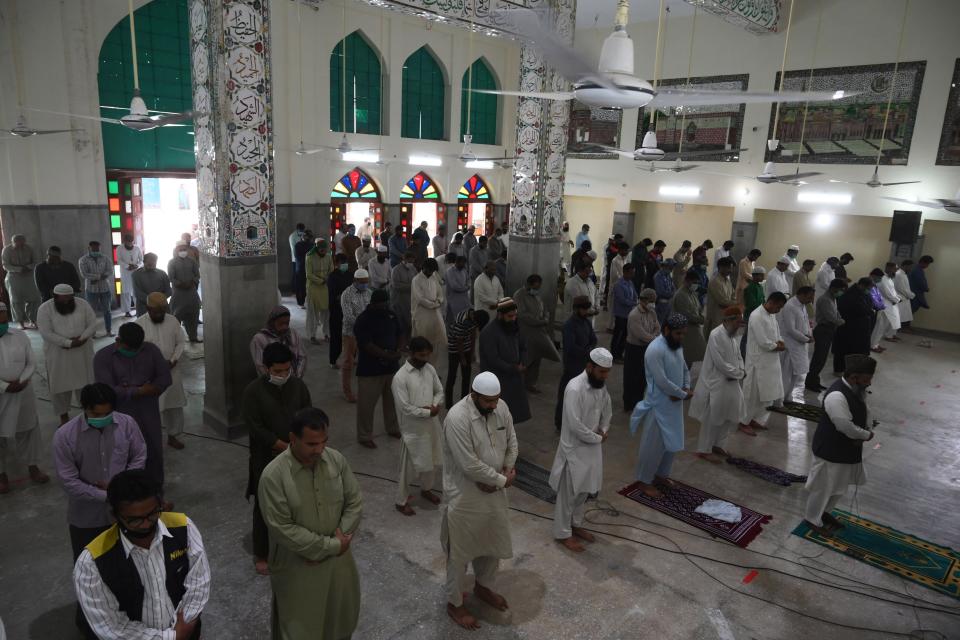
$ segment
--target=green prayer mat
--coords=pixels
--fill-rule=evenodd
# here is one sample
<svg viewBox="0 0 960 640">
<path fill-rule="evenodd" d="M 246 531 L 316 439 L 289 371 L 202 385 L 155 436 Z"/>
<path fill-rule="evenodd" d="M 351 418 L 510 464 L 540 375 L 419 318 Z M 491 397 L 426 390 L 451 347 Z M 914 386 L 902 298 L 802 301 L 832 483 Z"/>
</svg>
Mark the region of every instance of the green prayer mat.
<svg viewBox="0 0 960 640">
<path fill-rule="evenodd" d="M 823 410 L 821 406 L 792 402 L 787 402 L 782 406 L 778 407 L 774 406 L 767 407 L 768 411 L 780 413 L 790 416 L 815 422 L 819 422 L 823 414 Z"/>
<path fill-rule="evenodd" d="M 793 534 L 857 559 L 949 596 L 960 599 L 960 554 L 952 549 L 938 545 L 844 511 L 835 510 L 831 513 L 846 527 L 834 533 L 833 537 L 826 538 L 815 533 L 804 520 L 793 530 Z"/>
</svg>

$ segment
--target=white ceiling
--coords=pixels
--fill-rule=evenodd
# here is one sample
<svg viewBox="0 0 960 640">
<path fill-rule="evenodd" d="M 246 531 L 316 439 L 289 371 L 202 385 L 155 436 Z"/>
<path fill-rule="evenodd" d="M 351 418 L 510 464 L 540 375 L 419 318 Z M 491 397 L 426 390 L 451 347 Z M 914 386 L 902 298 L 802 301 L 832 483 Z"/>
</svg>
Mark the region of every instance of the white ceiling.
<svg viewBox="0 0 960 640">
<path fill-rule="evenodd" d="M 579 0 L 577 4 L 576 27 L 580 29 L 587 29 L 596 26 L 600 28 L 612 27 L 616 8 L 617 0 Z M 629 23 L 657 20 L 660 0 L 631 0 L 630 6 Z M 694 7 L 683 0 L 667 0 L 665 4 L 670 13 L 670 17 L 693 15 Z"/>
</svg>

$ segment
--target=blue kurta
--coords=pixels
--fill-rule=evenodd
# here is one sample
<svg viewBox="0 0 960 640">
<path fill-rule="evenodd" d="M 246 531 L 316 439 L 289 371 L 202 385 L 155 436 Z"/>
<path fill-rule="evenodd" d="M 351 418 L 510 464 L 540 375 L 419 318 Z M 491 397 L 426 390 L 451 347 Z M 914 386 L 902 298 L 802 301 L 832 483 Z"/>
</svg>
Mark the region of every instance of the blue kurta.
<svg viewBox="0 0 960 640">
<path fill-rule="evenodd" d="M 647 390 L 644 400 L 637 403 L 631 416 L 630 425 L 631 434 L 635 434 L 642 421 L 645 430 L 655 428 L 659 430 L 666 451 L 673 452 L 682 450 L 684 445 L 684 432 L 683 401 L 672 401 L 671 397 L 684 399 L 687 395 L 682 389 L 690 387 L 690 379 L 689 370 L 684 360 L 682 348 L 671 350 L 662 334 L 650 343 L 644 358 L 647 380 Z"/>
</svg>

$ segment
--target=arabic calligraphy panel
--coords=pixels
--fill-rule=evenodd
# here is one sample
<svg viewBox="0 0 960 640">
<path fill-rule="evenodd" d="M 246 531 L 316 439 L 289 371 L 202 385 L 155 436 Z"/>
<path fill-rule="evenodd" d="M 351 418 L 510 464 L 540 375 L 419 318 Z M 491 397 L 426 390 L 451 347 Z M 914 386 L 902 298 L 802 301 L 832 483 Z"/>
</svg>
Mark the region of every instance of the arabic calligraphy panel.
<svg viewBox="0 0 960 640">
<path fill-rule="evenodd" d="M 243 44 L 254 44 L 260 36 L 262 27 L 262 19 L 258 12 L 250 6 L 235 2 L 227 10 L 224 25 L 226 34 L 236 42 Z"/>
<path fill-rule="evenodd" d="M 245 127 L 254 127 L 260 125 L 265 120 L 265 108 L 264 101 L 257 92 L 249 88 L 243 87 L 234 92 L 230 97 L 233 120 L 237 125 Z"/>
<path fill-rule="evenodd" d="M 248 207 L 259 205 L 266 195 L 267 184 L 265 179 L 258 172 L 251 169 L 245 169 L 240 171 L 232 177 L 230 189 L 237 202 Z"/>
<path fill-rule="evenodd" d="M 230 146 L 231 158 L 238 166 L 249 167 L 263 163 L 265 156 L 265 150 L 266 146 L 264 137 L 254 130 L 242 129 L 231 133 Z"/>
<path fill-rule="evenodd" d="M 227 58 L 227 66 L 230 72 L 230 76 L 239 84 L 245 86 L 254 86 L 262 82 L 264 78 L 264 63 L 261 55 L 246 46 L 238 46 L 229 52 Z"/>
</svg>

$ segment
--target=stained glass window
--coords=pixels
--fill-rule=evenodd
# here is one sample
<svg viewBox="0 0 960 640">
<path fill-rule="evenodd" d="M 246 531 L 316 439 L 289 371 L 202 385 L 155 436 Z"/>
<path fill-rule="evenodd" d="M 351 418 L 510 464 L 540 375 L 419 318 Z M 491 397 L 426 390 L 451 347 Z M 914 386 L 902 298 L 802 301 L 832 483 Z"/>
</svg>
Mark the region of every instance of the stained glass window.
<svg viewBox="0 0 960 640">
<path fill-rule="evenodd" d="M 330 194 L 330 198 L 359 198 L 371 200 L 380 200 L 380 196 L 374 184 L 366 174 L 358 168 L 354 168 L 340 179 L 334 186 Z"/>
<path fill-rule="evenodd" d="M 468 179 L 460 189 L 458 195 L 458 199 L 479 200 L 490 200 L 489 190 L 486 184 L 480 176 L 476 174 Z"/>
<path fill-rule="evenodd" d="M 444 139 L 445 111 L 445 84 L 444 75 L 440 63 L 425 45 L 409 56 L 404 63 L 402 73 L 401 137 L 440 140 Z"/>
<path fill-rule="evenodd" d="M 461 111 L 460 125 L 461 141 L 467 132 L 467 105 L 470 105 L 469 129 L 473 143 L 493 145 L 497 144 L 497 130 L 499 99 L 497 95 L 472 92 L 468 89 L 494 90 L 498 88 L 492 71 L 483 58 L 478 58 L 464 74 L 462 80 Z"/>
<path fill-rule="evenodd" d="M 439 200 L 439 193 L 432 179 L 423 172 L 419 172 L 402 187 L 400 195 L 400 199 L 416 199 Z"/>
<path fill-rule="evenodd" d="M 330 83 L 329 87 L 330 107 L 330 130 L 339 132 L 377 134 L 381 134 L 381 66 L 379 55 L 359 31 L 355 31 L 337 44 L 330 56 Z M 343 58 L 344 40 L 346 44 L 346 59 Z M 346 115 L 346 130 L 341 121 Z"/>
</svg>

